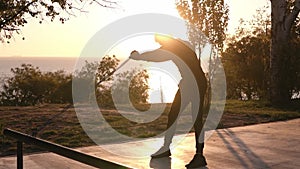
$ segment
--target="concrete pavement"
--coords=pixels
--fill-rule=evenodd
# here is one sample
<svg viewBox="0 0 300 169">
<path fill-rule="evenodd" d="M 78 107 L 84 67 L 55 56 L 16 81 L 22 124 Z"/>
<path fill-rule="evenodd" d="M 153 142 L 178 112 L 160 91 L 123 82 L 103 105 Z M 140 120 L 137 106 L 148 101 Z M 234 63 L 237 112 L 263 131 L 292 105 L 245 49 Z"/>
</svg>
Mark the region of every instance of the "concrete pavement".
<svg viewBox="0 0 300 169">
<path fill-rule="evenodd" d="M 204 153 L 208 163 L 206 168 L 213 169 L 296 169 L 300 168 L 300 118 L 294 120 L 270 123 L 216 130 L 209 140 L 206 143 Z M 150 168 L 157 169 L 183 169 L 185 165 L 191 160 L 195 152 L 194 145 L 194 134 L 190 134 L 172 150 L 172 154 L 171 158 L 151 159 L 149 157 L 137 158 L 133 158 L 121 156 L 105 151 L 103 147 L 95 146 L 80 148 L 78 150 L 105 159 L 130 166 L 134 168 L 146 169 Z M 24 168 L 29 169 L 80 169 L 84 168 L 89 169 L 93 168 L 72 160 L 60 156 L 52 153 L 43 153 L 24 156 Z M 129 154 L 136 151 L 148 151 L 149 145 L 157 144 L 161 144 L 162 139 L 148 139 L 144 141 L 132 142 L 121 144 L 108 145 L 113 148 L 118 149 Z M 0 169 L 16 169 L 16 157 L 5 157 L 0 159 Z"/>
</svg>

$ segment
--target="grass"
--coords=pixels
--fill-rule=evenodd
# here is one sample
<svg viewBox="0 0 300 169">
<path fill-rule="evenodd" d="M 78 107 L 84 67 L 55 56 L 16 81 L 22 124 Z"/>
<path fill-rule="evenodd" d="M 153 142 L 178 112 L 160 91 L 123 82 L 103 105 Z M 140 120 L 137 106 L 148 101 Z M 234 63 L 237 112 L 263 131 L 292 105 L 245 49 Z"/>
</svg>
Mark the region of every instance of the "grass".
<svg viewBox="0 0 300 169">
<path fill-rule="evenodd" d="M 94 145 L 96 144 L 86 135 L 77 118 L 74 108 L 70 108 L 66 112 L 62 113 L 61 112 L 66 105 L 60 105 L 50 104 L 31 107 L 0 107 L 0 129 L 9 128 L 31 135 L 36 134 L 37 137 L 59 144 L 69 147 L 78 147 Z M 257 101 L 247 101 L 227 100 L 224 113 L 220 122 L 217 128 L 224 128 L 249 125 L 276 121 L 294 119 L 300 117 L 300 110 L 295 108 L 290 110 L 273 108 L 267 102 Z M 154 136 L 163 132 L 166 128 L 167 116 L 170 107 L 169 103 L 165 110 L 159 118 L 155 119 L 153 123 L 139 123 L 130 121 L 125 119 L 114 110 L 107 109 L 102 111 L 101 112 L 107 122 L 117 131 L 127 136 L 138 138 L 146 138 Z M 16 153 L 16 140 L 3 136 L 1 131 L 0 135 L 0 156 L 12 155 Z M 32 146 L 24 144 L 24 153 L 30 153 L 42 150 Z M 151 111 L 162 111 L 165 105 L 157 104 L 151 107 Z M 190 118 L 190 113 L 186 112 L 184 115 L 183 121 L 179 122 L 179 126 L 185 124 Z M 92 128 L 95 133 L 100 130 L 104 132 L 108 132 L 107 128 Z M 101 138 L 105 142 L 109 143 L 116 138 Z M 132 111 L 129 106 L 123 105 L 122 110 Z M 149 107 L 145 109 L 140 108 L 144 111 L 148 111 Z"/>
<path fill-rule="evenodd" d="M 260 101 L 246 101 L 230 100 L 226 102 L 226 104 L 224 112 L 223 117 L 220 123 L 224 123 L 224 127 L 231 127 L 248 125 L 262 123 L 278 121 L 293 119 L 298 118 L 300 117 L 300 107 L 294 107 L 289 109 L 285 109 L 273 108 L 268 102 Z"/>
</svg>

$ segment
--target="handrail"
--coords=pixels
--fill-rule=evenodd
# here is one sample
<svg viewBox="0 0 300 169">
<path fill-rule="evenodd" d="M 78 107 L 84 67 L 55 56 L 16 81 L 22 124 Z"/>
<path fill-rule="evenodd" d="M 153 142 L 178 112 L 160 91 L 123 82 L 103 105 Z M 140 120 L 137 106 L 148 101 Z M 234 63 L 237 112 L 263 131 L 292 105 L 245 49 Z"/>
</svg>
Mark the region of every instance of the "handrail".
<svg viewBox="0 0 300 169">
<path fill-rule="evenodd" d="M 119 164 L 109 161 L 93 156 L 74 150 L 67 147 L 63 146 L 38 138 L 7 128 L 8 129 L 4 129 L 3 133 L 4 135 L 12 137 L 18 140 L 17 149 L 17 167 L 18 169 L 22 169 L 23 167 L 23 161 L 22 144 L 23 142 L 29 144 L 39 146 L 39 147 L 44 149 L 47 151 L 52 152 L 57 154 L 80 162 L 91 166 L 103 169 L 128 169 L 132 167 L 127 167 L 123 165 Z"/>
</svg>

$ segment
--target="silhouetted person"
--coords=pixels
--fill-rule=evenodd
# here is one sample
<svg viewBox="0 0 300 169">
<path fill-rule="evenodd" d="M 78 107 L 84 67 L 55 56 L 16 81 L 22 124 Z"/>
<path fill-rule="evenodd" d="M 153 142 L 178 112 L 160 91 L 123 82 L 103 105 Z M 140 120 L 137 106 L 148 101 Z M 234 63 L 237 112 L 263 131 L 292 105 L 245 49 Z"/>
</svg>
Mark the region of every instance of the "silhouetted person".
<svg viewBox="0 0 300 169">
<path fill-rule="evenodd" d="M 160 36 L 156 35 L 155 39 L 161 46 L 160 48 L 152 51 L 140 54 L 136 51 L 132 51 L 130 58 L 136 60 L 141 60 L 145 61 L 156 62 L 173 61 L 178 68 L 181 74 L 182 78 L 179 84 L 179 88 L 176 94 L 171 107 L 168 117 L 167 129 L 164 140 L 164 145 L 155 153 L 150 156 L 153 158 L 157 158 L 166 157 L 171 155 L 170 148 L 169 148 L 173 137 L 175 133 L 177 120 L 179 113 L 184 110 L 189 103 L 192 103 L 192 117 L 195 122 L 193 126 L 195 130 L 196 150 L 196 153 L 190 163 L 185 166 L 188 168 L 192 168 L 205 166 L 207 165 L 205 157 L 203 156 L 204 142 L 204 136 L 201 132 L 203 126 L 202 117 L 203 113 L 202 112 L 204 101 L 204 96 L 206 91 L 207 85 L 207 80 L 203 71 L 200 65 L 200 63 L 195 53 L 191 48 L 189 43 L 181 40 L 165 36 Z M 195 92 L 199 90 L 199 93 Z"/>
</svg>

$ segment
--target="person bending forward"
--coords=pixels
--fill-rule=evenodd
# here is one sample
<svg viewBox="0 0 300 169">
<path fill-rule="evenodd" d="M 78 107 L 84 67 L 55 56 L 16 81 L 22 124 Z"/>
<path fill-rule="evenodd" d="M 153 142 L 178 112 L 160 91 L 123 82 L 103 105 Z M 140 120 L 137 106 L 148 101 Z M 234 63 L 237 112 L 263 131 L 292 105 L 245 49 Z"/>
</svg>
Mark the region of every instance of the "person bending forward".
<svg viewBox="0 0 300 169">
<path fill-rule="evenodd" d="M 176 94 L 171 107 L 168 117 L 167 130 L 165 135 L 164 142 L 163 146 L 155 153 L 150 156 L 153 158 L 157 158 L 166 157 L 171 155 L 170 149 L 170 145 L 173 137 L 175 133 L 177 120 L 178 116 L 181 111 L 185 109 L 188 104 L 191 103 L 192 109 L 192 115 L 194 123 L 193 125 L 195 132 L 196 149 L 196 153 L 191 161 L 185 166 L 188 168 L 202 167 L 207 165 L 206 160 L 203 154 L 204 144 L 204 136 L 201 132 L 203 125 L 202 117 L 203 113 L 204 98 L 207 87 L 207 80 L 203 71 L 200 65 L 200 63 L 195 53 L 191 48 L 189 43 L 182 40 L 166 36 L 162 36 L 156 35 L 155 40 L 162 46 L 158 49 L 140 54 L 136 51 L 132 51 L 129 58 L 136 60 L 141 60 L 145 61 L 156 62 L 173 61 L 178 68 L 181 74 L 182 78 L 179 84 L 179 88 Z"/>
</svg>

